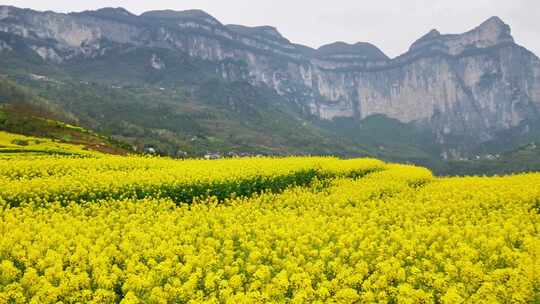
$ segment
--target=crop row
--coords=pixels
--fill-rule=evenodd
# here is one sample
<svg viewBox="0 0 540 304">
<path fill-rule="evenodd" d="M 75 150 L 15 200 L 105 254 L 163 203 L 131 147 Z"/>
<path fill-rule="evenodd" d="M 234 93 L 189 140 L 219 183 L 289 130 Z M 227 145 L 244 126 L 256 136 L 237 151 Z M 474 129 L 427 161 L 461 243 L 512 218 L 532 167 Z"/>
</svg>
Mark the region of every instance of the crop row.
<svg viewBox="0 0 540 304">
<path fill-rule="evenodd" d="M 196 160 L 178 161 L 169 159 L 128 157 L 105 157 L 94 159 L 64 159 L 58 158 L 31 160 L 16 160 L 0 161 L 0 204 L 13 207 L 25 204 L 39 205 L 54 201 L 66 204 L 71 202 L 92 201 L 103 199 L 140 199 L 149 197 L 160 198 L 169 198 L 178 203 L 188 203 L 197 197 L 216 197 L 220 200 L 234 196 L 245 196 L 266 191 L 280 191 L 293 185 L 306 185 L 316 178 L 323 179 L 338 177 L 356 177 L 376 171 L 384 170 L 385 164 L 379 160 L 367 159 L 341 160 L 333 158 L 287 158 L 281 159 L 265 158 L 236 159 L 213 161 Z"/>
</svg>

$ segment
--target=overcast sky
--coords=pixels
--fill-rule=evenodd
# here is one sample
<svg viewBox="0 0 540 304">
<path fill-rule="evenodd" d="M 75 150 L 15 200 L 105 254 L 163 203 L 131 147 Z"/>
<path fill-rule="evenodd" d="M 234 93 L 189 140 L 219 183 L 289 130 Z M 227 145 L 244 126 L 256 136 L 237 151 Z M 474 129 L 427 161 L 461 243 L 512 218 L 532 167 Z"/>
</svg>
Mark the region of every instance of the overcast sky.
<svg viewBox="0 0 540 304">
<path fill-rule="evenodd" d="M 54 0 L 50 1 L 38 0 L 0 1 L 1 4 L 62 12 L 79 11 L 104 7 L 124 7 L 136 15 L 148 10 L 165 9 L 183 10 L 196 8 L 205 10 L 225 24 L 232 23 L 254 26 L 259 25 L 273 25 L 287 38 L 293 42 L 315 47 L 335 41 L 343 41 L 351 43 L 361 41 L 370 42 L 381 48 L 387 55 L 394 57 L 406 51 L 412 42 L 435 27 L 442 33 L 460 33 L 471 29 L 490 17 L 495 15 L 500 17 L 511 26 L 514 37 L 518 43 L 540 55 L 540 0 L 357 0 L 155 0 L 151 1 L 119 0 L 88 0 L 84 1 L 64 0 Z"/>
</svg>

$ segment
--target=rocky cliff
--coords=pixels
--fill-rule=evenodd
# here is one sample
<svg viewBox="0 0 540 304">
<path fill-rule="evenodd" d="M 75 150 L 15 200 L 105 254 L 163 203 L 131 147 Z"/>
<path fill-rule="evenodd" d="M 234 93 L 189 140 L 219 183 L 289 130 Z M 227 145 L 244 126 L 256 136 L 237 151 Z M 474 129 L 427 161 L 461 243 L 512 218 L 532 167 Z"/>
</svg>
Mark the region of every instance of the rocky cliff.
<svg viewBox="0 0 540 304">
<path fill-rule="evenodd" d="M 227 81 L 245 80 L 255 85 L 268 86 L 292 102 L 303 107 L 305 111 L 326 120 L 338 117 L 348 117 L 360 120 L 375 114 L 382 114 L 400 121 L 430 128 L 440 144 L 450 144 L 445 156 L 457 155 L 464 145 L 492 140 L 501 131 L 520 127 L 526 132 L 528 121 L 538 120 L 540 109 L 540 60 L 533 54 L 515 43 L 511 35 L 510 27 L 497 17 L 492 17 L 471 31 L 460 34 L 446 35 L 433 30 L 413 43 L 408 52 L 396 58 L 389 58 L 375 46 L 368 43 L 349 44 L 337 42 L 314 49 L 292 43 L 271 26 L 251 27 L 236 25 L 224 25 L 203 11 L 153 11 L 137 16 L 123 9 L 106 8 L 101 10 L 67 14 L 34 11 L 2 6 L 0 12 L 0 49 L 8 52 L 14 48 L 14 41 L 22 41 L 45 61 L 61 66 L 77 60 L 99 58 L 119 49 L 124 50 L 136 48 L 172 50 L 202 60 L 214 63 L 218 74 Z M 151 67 L 165 73 L 171 66 L 157 53 L 149 52 L 147 60 Z"/>
</svg>

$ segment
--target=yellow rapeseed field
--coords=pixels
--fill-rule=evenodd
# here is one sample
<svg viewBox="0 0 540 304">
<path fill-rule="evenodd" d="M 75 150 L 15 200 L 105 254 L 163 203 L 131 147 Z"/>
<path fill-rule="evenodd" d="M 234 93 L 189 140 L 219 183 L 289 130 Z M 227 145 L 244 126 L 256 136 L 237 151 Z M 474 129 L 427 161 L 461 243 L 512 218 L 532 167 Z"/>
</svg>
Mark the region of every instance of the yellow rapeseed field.
<svg viewBox="0 0 540 304">
<path fill-rule="evenodd" d="M 12 159 L 0 162 L 0 204 L 7 204 L 13 207 L 23 203 L 35 205 L 50 202 L 61 202 L 66 204 L 72 201 L 107 199 L 115 199 L 156 197 L 168 197 L 177 202 L 190 202 L 194 197 L 215 196 L 222 199 L 232 196 L 248 195 L 268 190 L 277 191 L 293 185 L 306 185 L 314 178 L 329 178 L 341 176 L 361 176 L 374 171 L 382 170 L 384 163 L 374 159 L 341 160 L 334 158 L 306 158 L 294 157 L 281 159 L 265 158 L 230 159 L 213 161 L 197 160 L 189 160 L 181 161 L 164 158 L 120 157 L 111 156 L 95 158 L 66 158 Z"/>
<path fill-rule="evenodd" d="M 179 161 L 164 158 L 106 157 L 83 159 L 52 158 L 0 160 L 0 303 L 540 303 L 540 174 L 525 174 L 503 177 L 435 178 L 428 169 L 413 166 L 388 164 L 372 159 L 340 160 L 333 158 L 261 158 L 208 161 L 197 160 Z"/>
<path fill-rule="evenodd" d="M 84 146 L 60 142 L 45 138 L 40 138 L 10 133 L 4 131 L 0 131 L 0 159 L 16 157 L 23 154 L 26 156 L 32 156 L 37 157 L 41 155 L 48 155 L 52 154 L 65 155 L 69 155 L 88 156 L 88 157 L 100 155 L 99 152 L 85 150 Z"/>
</svg>

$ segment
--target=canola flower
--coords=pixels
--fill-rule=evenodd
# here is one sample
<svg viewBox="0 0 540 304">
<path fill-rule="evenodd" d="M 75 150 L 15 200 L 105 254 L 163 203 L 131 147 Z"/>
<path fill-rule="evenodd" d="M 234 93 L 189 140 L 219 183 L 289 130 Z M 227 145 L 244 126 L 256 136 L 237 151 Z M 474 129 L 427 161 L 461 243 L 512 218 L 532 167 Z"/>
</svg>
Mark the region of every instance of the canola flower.
<svg viewBox="0 0 540 304">
<path fill-rule="evenodd" d="M 19 155 L 32 156 L 37 158 L 41 156 L 54 154 L 61 155 L 72 155 L 80 157 L 96 157 L 102 155 L 101 153 L 93 151 L 85 150 L 84 146 L 60 142 L 45 138 L 40 138 L 10 133 L 4 131 L 0 131 L 0 159 L 10 159 L 19 157 Z"/>
<path fill-rule="evenodd" d="M 278 191 L 293 185 L 304 185 L 309 183 L 315 178 L 329 178 L 341 176 L 359 176 L 375 171 L 383 170 L 385 163 L 374 159 L 341 160 L 334 158 L 321 158 L 295 157 L 280 159 L 270 158 L 229 159 L 216 161 L 194 160 L 180 161 L 164 158 L 117 157 L 104 157 L 100 158 L 77 159 L 53 158 L 12 160 L 0 161 L 0 204 L 17 206 L 23 203 L 44 204 L 51 202 L 91 201 L 101 199 L 117 199 L 155 197 L 170 198 L 177 202 L 189 202 L 194 198 L 204 196 L 213 196 L 223 199 L 233 195 L 242 196 L 265 191 Z"/>
<path fill-rule="evenodd" d="M 213 197 L 196 199 L 192 204 L 179 204 L 169 198 L 102 200 L 87 202 L 49 202 L 45 205 L 28 203 L 2 209 L 0 219 L 0 303 L 355 303 L 535 303 L 540 301 L 540 174 L 526 174 L 504 177 L 435 178 L 427 169 L 411 166 L 385 164 L 382 169 L 352 179 L 343 173 L 331 181 L 313 180 L 309 186 L 294 186 L 280 193 L 266 192 L 248 197 L 234 197 L 223 200 Z M 340 163 L 334 170 L 344 170 Z"/>
</svg>

